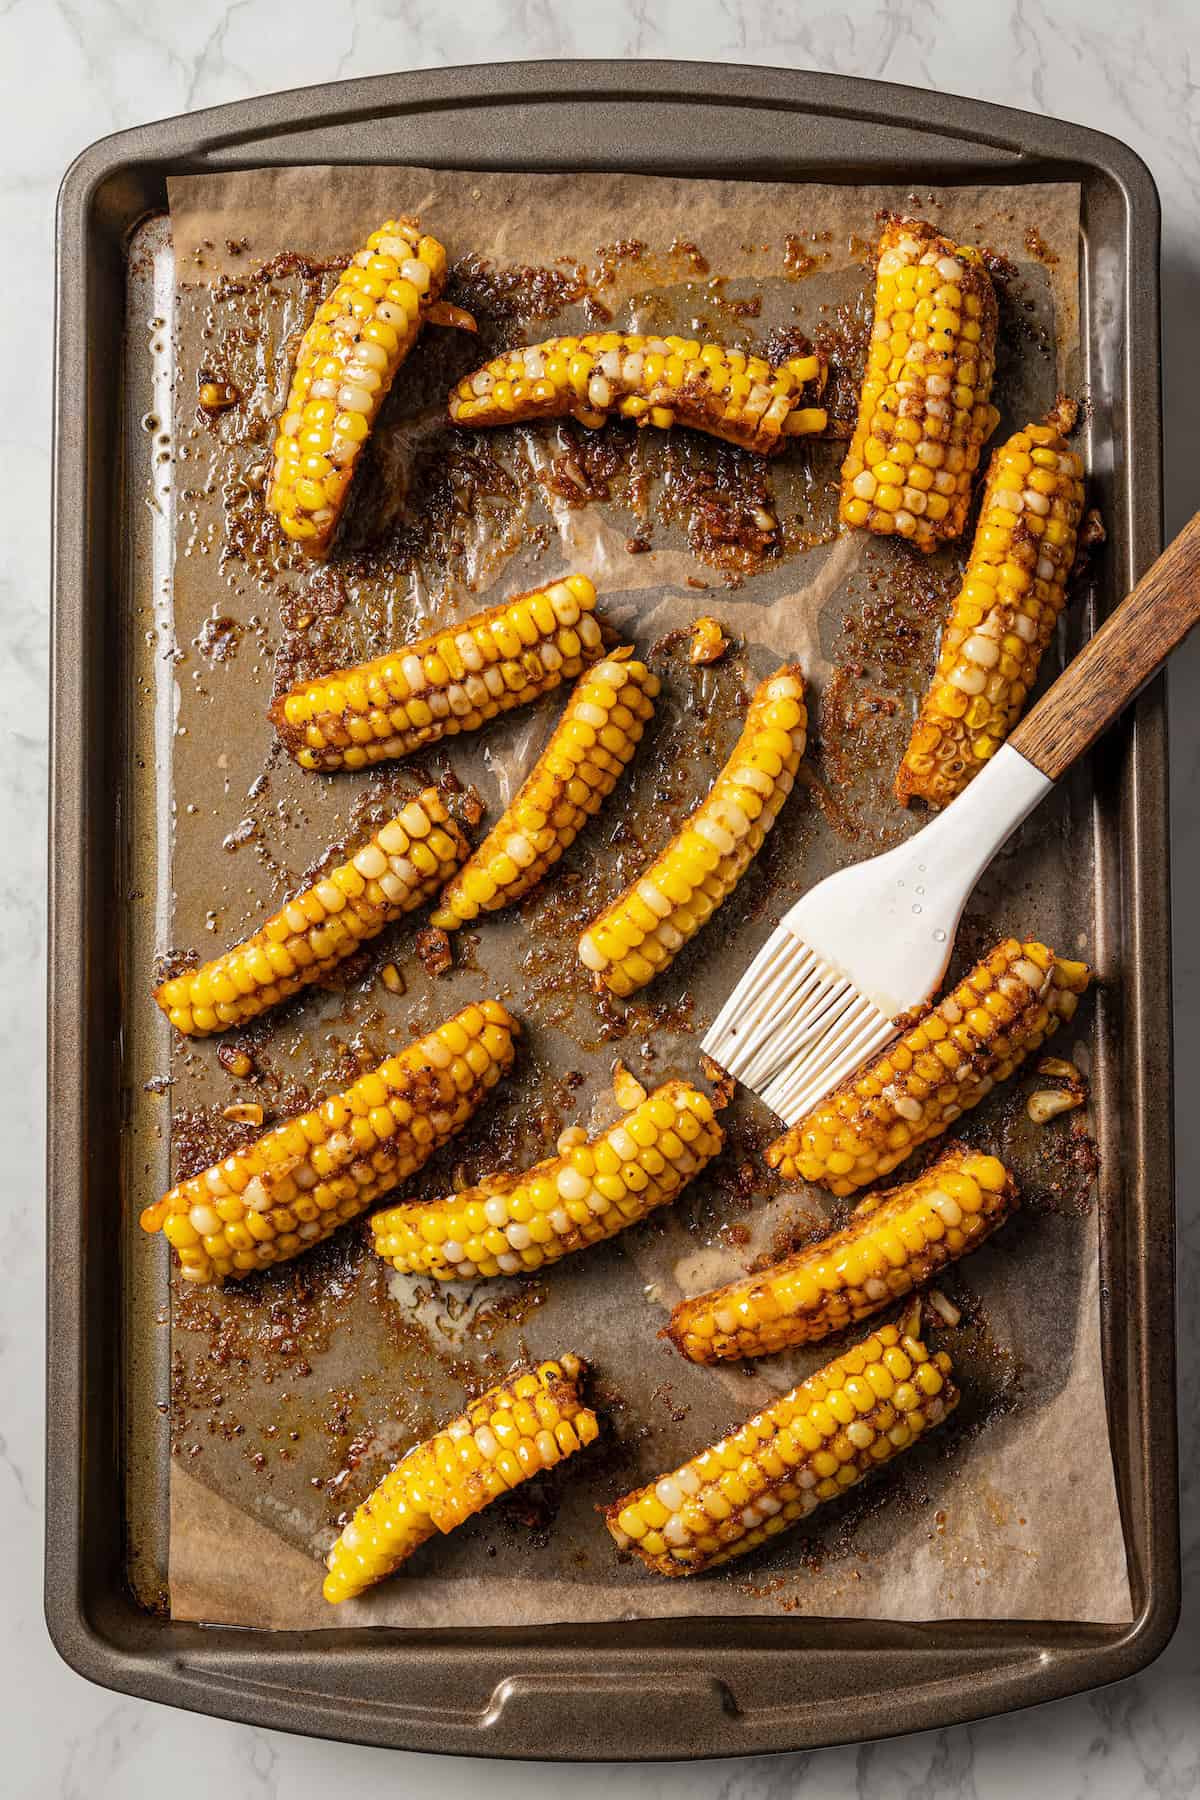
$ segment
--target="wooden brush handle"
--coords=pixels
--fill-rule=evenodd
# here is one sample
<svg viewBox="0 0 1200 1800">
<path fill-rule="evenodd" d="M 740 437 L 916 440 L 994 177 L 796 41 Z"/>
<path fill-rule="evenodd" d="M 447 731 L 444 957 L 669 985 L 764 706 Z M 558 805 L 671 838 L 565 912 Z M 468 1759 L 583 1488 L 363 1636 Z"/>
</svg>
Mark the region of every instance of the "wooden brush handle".
<svg viewBox="0 0 1200 1800">
<path fill-rule="evenodd" d="M 1200 619 L 1200 513 L 1196 513 L 1010 736 L 1010 745 L 1051 780 L 1057 780 L 1123 710 Z"/>
</svg>

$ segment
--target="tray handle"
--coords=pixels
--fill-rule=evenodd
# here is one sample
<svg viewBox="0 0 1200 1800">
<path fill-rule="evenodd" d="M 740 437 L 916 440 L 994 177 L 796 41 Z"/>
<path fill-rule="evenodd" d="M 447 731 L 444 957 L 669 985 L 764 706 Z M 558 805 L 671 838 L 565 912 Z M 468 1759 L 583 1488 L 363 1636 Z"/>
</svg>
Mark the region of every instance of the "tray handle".
<svg viewBox="0 0 1200 1800">
<path fill-rule="evenodd" d="M 645 1740 L 650 1719 L 656 1721 L 659 1732 L 667 1719 L 687 1719 L 701 1736 L 711 1729 L 713 1715 L 736 1716 L 741 1712 L 727 1683 L 715 1675 L 677 1670 L 668 1678 L 651 1676 L 648 1666 L 640 1665 L 607 1673 L 598 1671 L 543 1672 L 512 1675 L 497 1684 L 482 1723 L 485 1728 L 503 1727 L 520 1735 L 527 1717 L 530 1741 L 546 1742 L 546 1715 L 562 1708 L 564 1730 L 576 1737 L 574 1755 L 582 1754 L 581 1735 L 598 1739 L 592 1750 L 603 1754 L 623 1742 Z"/>
</svg>

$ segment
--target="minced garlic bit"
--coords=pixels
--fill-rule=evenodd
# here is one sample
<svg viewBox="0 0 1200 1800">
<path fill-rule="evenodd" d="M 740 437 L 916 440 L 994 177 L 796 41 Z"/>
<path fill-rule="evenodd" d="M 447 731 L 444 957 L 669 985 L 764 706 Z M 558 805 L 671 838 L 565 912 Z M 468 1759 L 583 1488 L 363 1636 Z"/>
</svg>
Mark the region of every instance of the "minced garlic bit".
<svg viewBox="0 0 1200 1800">
<path fill-rule="evenodd" d="M 1087 1082 L 1081 1071 L 1073 1061 L 1055 1057 L 1044 1057 L 1035 1065 L 1038 1075 L 1067 1084 L 1063 1087 L 1040 1090 L 1031 1095 L 1027 1102 L 1028 1117 L 1036 1124 L 1045 1124 L 1055 1117 L 1086 1104 Z"/>
<path fill-rule="evenodd" d="M 715 1110 L 722 1110 L 732 1099 L 735 1087 L 735 1079 L 712 1058 L 705 1053 L 701 1053 L 701 1068 L 705 1078 L 713 1087 L 712 1102 Z"/>
<path fill-rule="evenodd" d="M 478 333 L 478 325 L 474 315 L 465 309 L 445 300 L 439 300 L 428 308 L 425 315 L 427 323 L 441 327 L 457 329 L 474 334 Z"/>
<path fill-rule="evenodd" d="M 222 1115 L 225 1119 L 258 1127 L 262 1125 L 264 1118 L 264 1110 L 260 1104 L 252 1102 L 241 1102 L 231 1104 L 223 1108 Z"/>
<path fill-rule="evenodd" d="M 1083 1080 L 1082 1073 L 1075 1063 L 1061 1058 L 1053 1057 L 1045 1057 L 1036 1064 L 1036 1071 L 1039 1075 L 1064 1080 L 1074 1084 L 1081 1084 Z"/>
<path fill-rule="evenodd" d="M 1027 1102 L 1027 1114 L 1033 1123 L 1043 1125 L 1059 1115 L 1084 1105 L 1084 1095 L 1081 1091 L 1065 1089 L 1046 1089 L 1032 1093 Z"/>
<path fill-rule="evenodd" d="M 613 1065 L 613 1089 L 615 1098 L 622 1111 L 629 1112 L 646 1100 L 647 1090 L 618 1058 Z"/>
<path fill-rule="evenodd" d="M 927 1291 L 926 1299 L 932 1311 L 948 1326 L 956 1326 L 961 1322 L 962 1312 L 940 1289 L 931 1288 Z"/>
<path fill-rule="evenodd" d="M 207 411 L 220 411 L 236 403 L 239 397 L 238 391 L 231 383 L 209 381 L 202 384 L 199 391 L 199 405 Z"/>
<path fill-rule="evenodd" d="M 706 665 L 718 661 L 728 649 L 729 641 L 724 635 L 719 622 L 710 616 L 703 616 L 695 621 L 692 628 L 692 639 L 689 651 L 689 661 L 695 665 Z"/>
</svg>

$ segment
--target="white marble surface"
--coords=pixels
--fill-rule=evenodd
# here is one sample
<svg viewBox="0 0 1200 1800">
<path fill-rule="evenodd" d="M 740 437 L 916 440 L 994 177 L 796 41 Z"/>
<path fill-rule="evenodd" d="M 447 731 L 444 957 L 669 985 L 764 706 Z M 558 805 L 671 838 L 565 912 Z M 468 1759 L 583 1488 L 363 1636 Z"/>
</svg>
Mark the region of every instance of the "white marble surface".
<svg viewBox="0 0 1200 1800">
<path fill-rule="evenodd" d="M 1195 504 L 1199 440 L 1196 336 L 1200 297 L 1200 9 L 1195 0 L 1002 0 L 963 6 L 948 0 L 757 0 L 632 0 L 588 6 L 529 0 L 441 7 L 395 0 L 0 0 L 0 106 L 10 126 L 0 183 L 0 237 L 7 244 L 9 353 L 0 363 L 0 421 L 7 528 L 0 537 L 0 645 L 6 684 L 0 823 L 1 986 L 10 1027 L 0 1038 L 0 1088 L 20 1125 L 0 1223 L 0 1535 L 7 1573 L 0 1636 L 4 1793 L 110 1800 L 167 1790 L 175 1799 L 320 1796 L 386 1782 L 388 1793 L 417 1796 L 439 1781 L 448 1800 L 487 1786 L 497 1798 L 558 1793 L 564 1770 L 454 1762 L 300 1740 L 182 1714 L 92 1689 L 57 1661 L 41 1622 L 43 975 L 28 946 L 42 941 L 52 244 L 54 194 L 65 165 L 89 140 L 131 124 L 272 89 L 408 67 L 531 56 L 682 56 L 817 68 L 931 86 L 1062 115 L 1109 131 L 1133 143 L 1153 169 L 1163 198 L 1168 528 L 1178 527 Z M 1200 1060 L 1200 955 L 1193 925 L 1200 860 L 1200 640 L 1180 656 L 1172 673 L 1181 1264 L 1181 1428 L 1184 1448 L 1185 1614 L 1180 1632 L 1157 1666 L 1123 1686 L 1025 1715 L 874 1746 L 710 1765 L 578 1769 L 566 1777 L 578 1794 L 777 1800 L 795 1794 L 868 1800 L 993 1800 L 1016 1794 L 1097 1800 L 1181 1800 L 1200 1791 L 1200 1131 L 1193 1097 Z"/>
</svg>

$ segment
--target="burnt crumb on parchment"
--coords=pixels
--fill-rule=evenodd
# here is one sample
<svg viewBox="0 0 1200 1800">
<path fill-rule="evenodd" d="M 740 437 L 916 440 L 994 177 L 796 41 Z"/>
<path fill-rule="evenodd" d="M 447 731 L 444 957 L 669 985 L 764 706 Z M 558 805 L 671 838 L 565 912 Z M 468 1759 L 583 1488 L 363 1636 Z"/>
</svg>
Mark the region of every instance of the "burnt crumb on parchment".
<svg viewBox="0 0 1200 1800">
<path fill-rule="evenodd" d="M 1049 267 L 1055 266 L 1059 260 L 1057 254 L 1050 249 L 1035 226 L 1029 225 L 1024 232 L 1024 242 L 1026 250 L 1038 261 Z"/>
<path fill-rule="evenodd" d="M 840 1228 L 846 1220 L 825 1211 L 818 1202 L 798 1200 L 774 1229 L 768 1249 L 747 1264 L 747 1273 L 757 1273 L 807 1248 Z"/>
<path fill-rule="evenodd" d="M 190 972 L 199 967 L 203 959 L 197 949 L 172 947 L 161 953 L 156 959 L 152 974 L 152 985 L 156 987 L 180 975 Z"/>
<path fill-rule="evenodd" d="M 782 259 L 784 270 L 791 279 L 798 280 L 813 273 L 817 269 L 830 260 L 831 252 L 825 247 L 831 240 L 832 234 L 828 231 L 803 235 L 788 232 L 783 239 L 783 254 Z"/>
<path fill-rule="evenodd" d="M 318 1245 L 304 1257 L 220 1289 L 191 1287 L 176 1277 L 172 1301 L 171 1438 L 173 1454 L 193 1457 L 202 1451 L 206 1437 L 243 1438 L 270 1462 L 258 1440 L 265 1431 L 286 1450 L 296 1426 L 286 1419 L 292 1390 L 303 1387 L 336 1333 L 340 1307 L 359 1279 L 365 1254 L 361 1240 L 344 1232 Z"/>
<path fill-rule="evenodd" d="M 892 785 L 911 730 L 917 696 L 923 691 L 935 662 L 935 641 L 961 579 L 957 562 L 949 557 L 905 558 L 903 563 L 872 549 L 846 585 L 844 606 L 831 648 L 833 668 L 822 690 L 815 731 L 810 739 L 811 768 L 821 806 L 832 829 L 851 843 L 863 839 L 881 849 L 904 834 L 904 817 L 892 802 Z M 877 820 L 892 819 L 881 836 Z"/>
<path fill-rule="evenodd" d="M 668 1380 L 659 1383 L 652 1391 L 651 1399 L 662 1406 L 673 1423 L 683 1423 L 688 1417 L 692 1409 L 687 1403 L 678 1399 L 674 1384 Z"/>
<path fill-rule="evenodd" d="M 219 663 L 226 661 L 235 654 L 242 637 L 244 628 L 240 622 L 228 614 L 220 614 L 207 618 L 194 642 L 202 654 Z"/>
<path fill-rule="evenodd" d="M 693 273 L 706 276 L 710 270 L 710 263 L 693 241 L 676 237 L 672 240 L 669 251 L 672 256 L 684 259 Z"/>
<path fill-rule="evenodd" d="M 726 324 L 735 326 L 742 321 L 755 321 L 763 315 L 763 300 L 761 292 L 753 291 L 735 295 L 728 292 L 730 284 L 724 277 L 713 277 L 705 284 L 704 299 L 706 307 L 710 307 L 718 320 Z"/>
<path fill-rule="evenodd" d="M 417 932 L 414 943 L 417 956 L 428 975 L 435 977 L 445 973 L 452 967 L 453 959 L 450 936 L 444 929 L 428 926 Z"/>
<path fill-rule="evenodd" d="M 472 254 L 453 260 L 448 270 L 444 298 L 472 313 L 480 321 L 521 325 L 554 319 L 562 310 L 584 299 L 589 287 L 586 271 L 579 265 L 567 270 L 536 266 L 498 265 Z"/>
<path fill-rule="evenodd" d="M 547 492 L 575 508 L 610 499 L 613 483 L 625 466 L 626 458 L 622 453 L 622 434 L 587 429 L 567 423 L 561 433 L 566 446 L 550 459 L 548 472 L 543 479 Z"/>
</svg>

